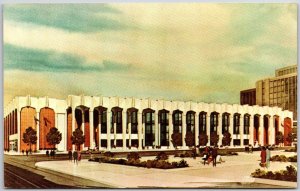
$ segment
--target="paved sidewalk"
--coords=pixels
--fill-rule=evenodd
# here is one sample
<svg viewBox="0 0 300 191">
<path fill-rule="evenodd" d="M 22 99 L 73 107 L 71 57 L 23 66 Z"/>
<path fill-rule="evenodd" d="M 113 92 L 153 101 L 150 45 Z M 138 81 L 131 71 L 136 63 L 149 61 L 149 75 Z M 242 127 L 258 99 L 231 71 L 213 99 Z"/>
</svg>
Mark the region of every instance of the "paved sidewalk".
<svg viewBox="0 0 300 191">
<path fill-rule="evenodd" d="M 88 162 L 87 160 L 83 160 L 77 165 L 72 162 L 66 161 L 48 161 L 36 163 L 36 166 L 40 168 L 48 169 L 88 179 L 120 188 L 158 187 L 179 188 L 183 188 L 212 187 L 216 184 L 221 183 L 234 183 L 238 182 L 243 183 L 253 183 L 255 179 L 249 176 L 254 170 L 261 167 L 259 165 L 259 156 L 260 152 L 255 152 L 251 154 L 245 153 L 241 153 L 237 156 L 226 156 L 221 158 L 226 161 L 225 162 L 214 167 L 211 165 L 204 165 L 200 162 L 201 158 L 194 159 L 190 158 L 185 158 L 185 159 L 191 167 L 185 168 L 171 169 L 167 170 L 159 169 L 150 169 L 138 167 L 92 162 Z M 267 170 L 284 170 L 286 166 L 290 165 L 292 163 L 286 163 L 272 162 L 271 167 Z M 172 156 L 168 159 L 171 161 L 178 161 L 182 158 L 175 158 Z M 273 151 L 272 155 L 281 154 L 284 152 L 277 151 Z M 296 154 L 294 153 L 283 153 L 288 156 Z M 146 160 L 155 157 L 143 157 L 143 160 Z"/>
</svg>

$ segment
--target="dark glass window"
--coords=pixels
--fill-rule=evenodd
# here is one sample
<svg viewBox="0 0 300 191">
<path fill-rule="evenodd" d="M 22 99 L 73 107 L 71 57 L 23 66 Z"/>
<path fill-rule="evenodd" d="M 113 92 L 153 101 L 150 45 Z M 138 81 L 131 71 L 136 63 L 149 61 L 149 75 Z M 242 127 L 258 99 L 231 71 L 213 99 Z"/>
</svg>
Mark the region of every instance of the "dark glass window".
<svg viewBox="0 0 300 191">
<path fill-rule="evenodd" d="M 240 121 L 240 114 L 236 114 L 238 113 L 234 114 L 234 121 L 233 134 L 239 134 L 240 132 L 239 133 Z"/>
<path fill-rule="evenodd" d="M 187 128 L 187 132 L 190 132 L 194 133 L 195 125 L 195 113 L 191 111 L 187 112 L 186 120 Z"/>
<path fill-rule="evenodd" d="M 201 112 L 199 116 L 199 133 L 205 133 L 206 135 L 206 113 L 205 112 Z"/>
</svg>

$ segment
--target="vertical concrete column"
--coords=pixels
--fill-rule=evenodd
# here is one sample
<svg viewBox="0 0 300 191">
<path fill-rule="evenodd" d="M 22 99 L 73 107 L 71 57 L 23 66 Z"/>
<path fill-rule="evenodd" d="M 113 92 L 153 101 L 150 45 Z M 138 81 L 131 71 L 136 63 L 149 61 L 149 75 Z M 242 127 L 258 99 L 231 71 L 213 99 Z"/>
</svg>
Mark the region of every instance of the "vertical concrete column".
<svg viewBox="0 0 300 191">
<path fill-rule="evenodd" d="M 220 112 L 218 115 L 218 119 L 217 134 L 219 135 L 219 139 L 218 144 L 219 146 L 222 145 L 222 137 L 223 139 L 222 130 L 222 115 Z"/>
<path fill-rule="evenodd" d="M 269 144 L 271 145 L 275 144 L 275 127 L 274 122 L 275 124 L 274 116 L 270 116 L 269 119 L 269 126 L 268 130 Z"/>
<path fill-rule="evenodd" d="M 138 112 L 138 150 L 141 150 L 142 148 L 142 113 L 140 112 Z"/>
<path fill-rule="evenodd" d="M 241 145 L 243 148 L 244 144 L 244 116 L 242 113 L 240 116 L 240 128 L 239 126 L 240 130 L 240 139 Z"/>
<path fill-rule="evenodd" d="M 112 112 L 108 110 L 107 113 L 107 150 L 111 150 L 111 123 L 112 117 L 111 119 Z"/>
<path fill-rule="evenodd" d="M 182 115 L 182 147 L 185 148 L 186 146 L 185 138 L 186 134 L 186 115 L 184 112 Z"/>
<path fill-rule="evenodd" d="M 68 127 L 67 123 L 68 125 L 67 118 L 68 115 L 67 114 L 67 111 L 64 115 L 64 124 L 66 125 L 64 129 L 64 133 L 62 139 L 63 137 L 65 141 L 64 142 L 64 146 L 63 147 L 64 151 L 68 151 L 67 147 L 68 141 L 67 140 L 68 134 L 67 136 L 68 130 L 67 131 Z"/>
<path fill-rule="evenodd" d="M 174 147 L 172 141 L 172 137 L 171 137 L 173 133 L 173 129 L 172 118 L 172 114 L 171 110 L 168 117 L 169 121 L 169 147 L 170 149 L 174 149 Z"/>
<path fill-rule="evenodd" d="M 233 145 L 233 140 L 235 137 L 235 135 L 233 135 L 233 130 L 234 126 L 233 128 L 234 123 L 233 119 L 234 121 L 233 114 L 230 114 L 229 119 L 230 120 L 229 123 L 230 123 L 229 126 L 229 133 L 230 133 L 232 138 L 230 144 L 231 148 Z"/>
<path fill-rule="evenodd" d="M 155 137 L 154 135 L 155 139 L 155 146 L 158 146 L 159 144 L 159 132 L 158 134 L 159 130 L 158 132 L 159 128 L 158 117 L 158 111 L 155 111 Z"/>
<path fill-rule="evenodd" d="M 36 149 L 39 150 L 40 138 L 39 131 L 40 133 L 40 121 L 39 117 L 40 115 L 39 114 L 41 113 L 37 112 L 36 114 L 36 118 L 39 120 L 36 122 L 35 121 L 36 127 L 37 136 Z"/>
<path fill-rule="evenodd" d="M 263 117 L 265 116 L 261 115 L 259 118 L 259 139 L 258 143 L 262 145 L 264 145 L 264 128 Z"/>
<path fill-rule="evenodd" d="M 249 122 L 249 137 L 248 135 L 249 139 L 249 144 L 254 145 L 254 119 L 253 115 L 250 115 Z"/>
<path fill-rule="evenodd" d="M 142 123 L 142 134 L 143 142 L 143 146 L 145 146 L 145 123 Z"/>
<path fill-rule="evenodd" d="M 131 142 L 132 138 L 131 135 L 132 137 L 131 132 L 131 123 L 132 122 L 128 123 L 128 127 L 129 141 L 129 145 L 131 148 Z"/>
<path fill-rule="evenodd" d="M 114 137 L 113 135 L 114 138 L 113 145 L 116 146 L 117 133 L 116 129 L 116 125 L 118 118 L 117 120 L 117 116 L 112 117 L 116 119 L 115 120 L 112 125 L 113 125 L 113 131 L 114 135 L 113 133 Z"/>
<path fill-rule="evenodd" d="M 76 121 L 75 116 L 75 108 L 73 109 L 72 107 L 72 130 L 71 134 L 73 134 L 73 132 L 75 129 L 75 125 Z M 76 148 L 74 144 L 73 143 L 72 147 L 73 152 Z"/>
<path fill-rule="evenodd" d="M 210 146 L 210 113 L 207 113 L 206 118 L 206 122 L 207 122 L 206 126 L 206 130 L 208 138 L 208 142 L 207 145 Z"/>
<path fill-rule="evenodd" d="M 83 109 L 81 110 L 82 114 L 82 120 L 81 129 L 84 135 L 85 135 L 85 122 L 84 118 L 85 114 L 85 110 Z M 84 150 L 85 147 L 85 141 L 84 139 L 83 148 Z M 85 137 L 86 139 L 86 136 Z"/>
<path fill-rule="evenodd" d="M 96 141 L 97 141 L 95 136 L 94 134 L 94 130 L 93 115 L 93 110 L 90 110 L 89 113 L 89 121 L 90 137 L 90 145 L 91 149 L 94 149 L 96 145 Z"/>
<path fill-rule="evenodd" d="M 22 138 L 20 134 L 21 131 L 20 126 L 21 123 L 20 118 L 20 112 L 21 111 L 17 110 L 17 130 L 18 144 L 17 142 L 18 146 L 18 151 L 20 151 L 20 146 Z M 6 128 L 6 132 L 7 134 L 7 130 Z"/>
<path fill-rule="evenodd" d="M 101 124 L 102 120 L 102 115 L 99 114 L 98 129 L 98 138 L 99 136 L 98 149 L 100 150 L 102 146 L 101 143 L 101 136 L 102 122 Z"/>
<path fill-rule="evenodd" d="M 194 126 L 195 130 L 194 128 L 195 138 L 195 144 L 196 146 L 199 145 L 199 137 L 198 139 L 199 133 L 199 117 L 197 111 L 195 114 L 195 128 Z"/>
<path fill-rule="evenodd" d="M 127 124 L 126 117 L 126 113 L 123 109 L 122 116 L 122 132 L 123 146 L 123 150 L 126 150 L 126 138 L 127 134 L 126 129 L 127 129 L 126 124 Z"/>
</svg>

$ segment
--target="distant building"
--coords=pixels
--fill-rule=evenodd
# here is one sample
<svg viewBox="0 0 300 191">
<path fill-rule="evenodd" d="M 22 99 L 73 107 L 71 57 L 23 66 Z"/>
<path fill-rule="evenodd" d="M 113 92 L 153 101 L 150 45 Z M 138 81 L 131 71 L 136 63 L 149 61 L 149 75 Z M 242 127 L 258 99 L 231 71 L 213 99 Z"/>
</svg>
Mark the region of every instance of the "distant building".
<svg viewBox="0 0 300 191">
<path fill-rule="evenodd" d="M 297 65 L 290 66 L 278 69 L 275 72 L 275 77 L 266 78 L 256 82 L 256 88 L 252 89 L 244 90 L 240 92 L 240 104 L 243 105 L 247 104 L 250 105 L 269 106 L 271 107 L 276 106 L 280 107 L 284 110 L 288 110 L 293 112 L 293 120 L 297 121 Z"/>
<path fill-rule="evenodd" d="M 254 87 L 253 89 L 249 89 L 241 91 L 240 94 L 240 104 L 243 105 L 248 104 L 249 106 L 256 105 L 256 90 Z"/>
<path fill-rule="evenodd" d="M 280 107 L 285 110 L 293 111 L 293 119 L 297 121 L 297 65 L 292 65 L 294 66 L 290 66 L 278 69 L 275 72 L 275 77 L 268 78 L 260 80 L 256 82 L 256 104 L 262 106 L 276 106 Z"/>
</svg>

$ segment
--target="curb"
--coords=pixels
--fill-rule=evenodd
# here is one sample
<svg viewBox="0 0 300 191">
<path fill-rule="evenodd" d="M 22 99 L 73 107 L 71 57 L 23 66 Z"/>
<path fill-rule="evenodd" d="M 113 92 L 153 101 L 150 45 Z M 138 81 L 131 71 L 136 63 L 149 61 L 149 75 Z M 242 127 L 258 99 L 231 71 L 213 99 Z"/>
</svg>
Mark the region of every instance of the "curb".
<svg viewBox="0 0 300 191">
<path fill-rule="evenodd" d="M 283 186 L 291 188 L 297 188 L 297 182 L 286 181 L 278 180 L 265 179 L 261 178 L 254 178 L 254 182 L 257 183 L 268 184 L 270 185 Z"/>
</svg>

